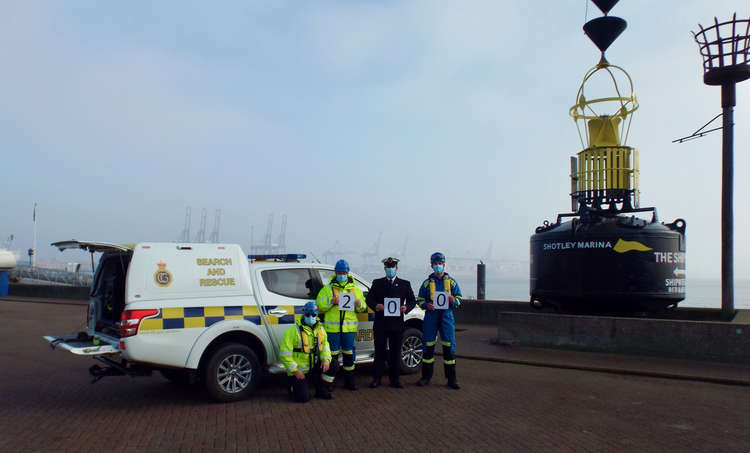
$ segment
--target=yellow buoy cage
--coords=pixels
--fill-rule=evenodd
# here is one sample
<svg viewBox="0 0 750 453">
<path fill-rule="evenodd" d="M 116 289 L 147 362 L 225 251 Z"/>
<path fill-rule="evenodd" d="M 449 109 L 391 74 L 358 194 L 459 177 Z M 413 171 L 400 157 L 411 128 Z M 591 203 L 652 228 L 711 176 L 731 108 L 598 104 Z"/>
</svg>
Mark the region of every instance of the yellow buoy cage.
<svg viewBox="0 0 750 453">
<path fill-rule="evenodd" d="M 590 147 L 578 153 L 576 167 L 571 175 L 574 182 L 574 191 L 573 196 L 586 203 L 591 203 L 596 198 L 602 201 L 613 202 L 623 202 L 632 192 L 634 197 L 633 206 L 638 207 L 638 190 L 639 174 L 638 149 L 626 146 Z"/>
<path fill-rule="evenodd" d="M 572 196 L 582 202 L 588 204 L 600 202 L 624 202 L 633 194 L 633 206 L 638 207 L 638 185 L 639 173 L 638 150 L 625 145 L 629 131 L 631 115 L 638 107 L 630 76 L 622 68 L 603 62 L 588 71 L 579 89 L 576 104 L 570 108 L 570 114 L 578 126 L 578 120 L 585 121 L 584 133 L 578 128 L 579 136 L 585 149 L 577 154 L 576 163 L 571 167 Z M 617 96 L 587 99 L 584 94 L 584 85 L 599 70 L 605 70 L 611 79 Z M 622 96 L 612 69 L 618 70 L 626 76 L 630 91 L 630 96 Z M 591 105 L 602 103 L 615 103 L 617 110 L 610 114 L 598 114 Z"/>
</svg>

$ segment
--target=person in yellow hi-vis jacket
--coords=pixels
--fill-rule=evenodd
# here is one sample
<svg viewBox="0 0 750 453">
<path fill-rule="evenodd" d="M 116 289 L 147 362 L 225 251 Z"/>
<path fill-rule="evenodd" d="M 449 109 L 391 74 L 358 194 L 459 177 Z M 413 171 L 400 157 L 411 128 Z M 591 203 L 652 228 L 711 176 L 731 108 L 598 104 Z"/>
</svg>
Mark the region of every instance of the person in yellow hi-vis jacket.
<svg viewBox="0 0 750 453">
<path fill-rule="evenodd" d="M 312 382 L 316 389 L 316 398 L 331 399 L 331 394 L 321 380 L 321 374 L 326 372 L 330 369 L 331 354 L 326 332 L 317 317 L 318 311 L 316 303 L 311 301 L 305 304 L 302 311 L 302 316 L 296 320 L 295 325 L 286 330 L 282 339 L 280 347 L 280 358 L 287 371 L 290 398 L 297 402 L 306 402 L 310 401 L 309 384 Z"/>
<path fill-rule="evenodd" d="M 324 327 L 328 337 L 331 348 L 332 360 L 330 370 L 323 374 L 322 378 L 328 385 L 329 390 L 332 390 L 338 367 L 338 354 L 343 352 L 343 365 L 345 380 L 345 387 L 350 390 L 357 390 L 353 375 L 355 356 L 354 340 L 358 325 L 357 313 L 362 313 L 367 311 L 363 293 L 356 285 L 353 278 L 349 274 L 349 266 L 346 260 L 340 259 L 335 265 L 335 275 L 331 277 L 331 281 L 320 290 L 317 296 L 317 306 L 323 318 Z M 347 293 L 354 294 L 354 300 L 349 300 L 340 296 Z M 353 306 L 354 310 L 340 310 L 341 306 Z"/>
</svg>

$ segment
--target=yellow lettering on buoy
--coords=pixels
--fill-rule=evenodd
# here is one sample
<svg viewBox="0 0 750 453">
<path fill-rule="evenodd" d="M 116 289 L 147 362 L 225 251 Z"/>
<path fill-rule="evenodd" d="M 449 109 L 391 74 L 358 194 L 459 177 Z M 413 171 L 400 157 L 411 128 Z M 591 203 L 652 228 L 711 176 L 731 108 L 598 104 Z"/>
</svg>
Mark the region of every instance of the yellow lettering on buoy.
<svg viewBox="0 0 750 453">
<path fill-rule="evenodd" d="M 630 241 L 624 240 L 620 238 L 617 242 L 613 248 L 614 252 L 623 253 L 631 251 L 649 251 L 653 249 L 637 241 Z"/>
</svg>

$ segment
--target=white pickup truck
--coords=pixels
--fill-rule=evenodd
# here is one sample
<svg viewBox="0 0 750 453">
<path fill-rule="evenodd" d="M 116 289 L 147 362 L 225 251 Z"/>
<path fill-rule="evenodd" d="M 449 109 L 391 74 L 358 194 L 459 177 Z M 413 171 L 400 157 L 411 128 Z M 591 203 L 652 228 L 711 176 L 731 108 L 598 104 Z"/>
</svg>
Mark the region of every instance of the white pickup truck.
<svg viewBox="0 0 750 453">
<path fill-rule="evenodd" d="M 211 397 L 224 402 L 246 398 L 254 391 L 264 372 L 279 373 L 285 371 L 279 359 L 279 344 L 284 331 L 292 324 L 305 303 L 316 298 L 318 292 L 334 273 L 332 265 L 302 262 L 303 255 L 284 255 L 250 260 L 237 244 L 140 243 L 131 246 L 79 241 L 65 241 L 52 244 L 61 250 L 79 248 L 93 253 L 102 252 L 91 289 L 86 331 L 62 336 L 44 336 L 53 347 L 68 350 L 74 354 L 91 356 L 106 366 L 93 365 L 89 370 L 96 379 L 110 375 L 149 375 L 156 369 L 168 379 L 178 382 L 202 382 Z M 414 373 L 419 369 L 422 357 L 422 323 L 424 312 L 416 308 L 405 316 L 406 328 L 400 344 L 402 373 Z M 374 349 L 372 324 L 373 312 L 360 314 L 355 346 L 357 363 L 372 361 Z M 361 277 L 351 274 L 364 293 L 370 288 Z"/>
</svg>

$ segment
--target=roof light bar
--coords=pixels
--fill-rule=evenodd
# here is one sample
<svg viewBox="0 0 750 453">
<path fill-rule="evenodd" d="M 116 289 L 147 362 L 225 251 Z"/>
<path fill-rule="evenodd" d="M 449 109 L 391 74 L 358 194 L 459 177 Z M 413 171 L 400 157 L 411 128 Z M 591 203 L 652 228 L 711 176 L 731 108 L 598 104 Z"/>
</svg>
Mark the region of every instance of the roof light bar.
<svg viewBox="0 0 750 453">
<path fill-rule="evenodd" d="M 248 254 L 248 259 L 256 261 L 286 261 L 284 262 L 298 261 L 306 258 L 306 254 Z"/>
</svg>

